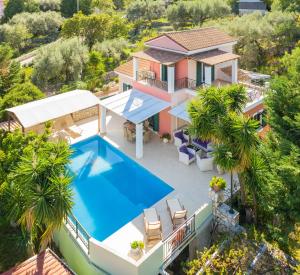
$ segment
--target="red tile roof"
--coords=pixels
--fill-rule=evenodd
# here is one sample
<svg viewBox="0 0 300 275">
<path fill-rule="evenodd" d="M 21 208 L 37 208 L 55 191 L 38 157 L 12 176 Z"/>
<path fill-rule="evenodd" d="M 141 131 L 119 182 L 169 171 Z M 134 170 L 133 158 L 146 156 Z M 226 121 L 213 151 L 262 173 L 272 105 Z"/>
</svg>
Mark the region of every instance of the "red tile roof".
<svg viewBox="0 0 300 275">
<path fill-rule="evenodd" d="M 206 28 L 201 28 L 188 30 L 180 31 L 165 33 L 159 36 L 165 36 L 171 39 L 183 47 L 187 50 L 190 51 L 207 48 L 238 41 L 237 39 L 218 29 L 214 27 L 208 27 Z M 147 41 L 148 42 L 152 40 L 157 38 L 157 37 Z"/>
<path fill-rule="evenodd" d="M 56 255 L 52 250 L 46 248 L 46 250 L 34 256 L 20 264 L 1 274 L 2 275 L 59 275 L 72 275 L 74 274 Z"/>
</svg>

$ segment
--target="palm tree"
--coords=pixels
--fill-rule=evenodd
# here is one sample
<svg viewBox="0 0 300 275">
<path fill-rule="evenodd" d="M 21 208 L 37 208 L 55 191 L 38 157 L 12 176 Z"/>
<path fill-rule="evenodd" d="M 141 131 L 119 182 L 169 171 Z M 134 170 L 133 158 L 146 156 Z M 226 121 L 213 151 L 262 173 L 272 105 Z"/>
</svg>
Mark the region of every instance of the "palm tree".
<svg viewBox="0 0 300 275">
<path fill-rule="evenodd" d="M 70 187 L 71 178 L 66 171 L 66 166 L 70 152 L 68 146 L 64 143 L 60 143 L 40 142 L 38 147 L 31 147 L 21 159 L 19 164 L 10 177 L 11 183 L 8 189 L 8 194 L 11 194 L 10 200 L 11 206 L 10 216 L 16 220 L 29 232 L 34 252 L 36 253 L 45 248 L 51 242 L 54 231 L 60 228 L 65 217 L 71 212 L 72 206 L 72 193 Z"/>
<path fill-rule="evenodd" d="M 213 151 L 214 159 L 215 163 L 223 170 L 230 173 L 230 187 L 231 201 L 230 199 L 231 204 L 230 213 L 233 213 L 233 199 L 232 201 L 233 193 L 233 173 L 237 171 L 239 166 L 239 159 L 234 149 L 227 145 L 218 145 L 217 147 L 216 145 L 214 152 Z"/>
<path fill-rule="evenodd" d="M 257 127 L 257 122 L 250 118 L 245 117 L 242 112 L 247 100 L 246 91 L 244 87 L 240 85 L 233 85 L 226 87 L 218 88 L 212 87 L 199 91 L 199 94 L 197 98 L 191 101 L 188 109 L 191 119 L 190 133 L 196 137 L 200 138 L 207 141 L 211 141 L 216 145 L 226 145 L 230 148 L 234 148 L 233 154 L 234 152 L 233 158 L 235 161 L 239 160 L 239 162 L 234 170 L 241 172 L 250 165 L 250 160 L 251 152 L 255 150 L 258 144 L 258 137 L 256 133 Z M 245 205 L 246 197 L 244 183 L 242 178 L 240 178 L 241 196 L 242 205 Z M 229 171 L 228 169 L 223 169 Z"/>
<path fill-rule="evenodd" d="M 251 194 L 253 203 L 254 222 L 257 223 L 257 195 L 258 193 L 261 189 L 263 185 L 265 185 L 267 177 L 266 178 L 267 170 L 267 166 L 263 158 L 261 158 L 258 154 L 254 153 L 251 156 L 251 163 L 241 174 L 242 177 Z"/>
</svg>

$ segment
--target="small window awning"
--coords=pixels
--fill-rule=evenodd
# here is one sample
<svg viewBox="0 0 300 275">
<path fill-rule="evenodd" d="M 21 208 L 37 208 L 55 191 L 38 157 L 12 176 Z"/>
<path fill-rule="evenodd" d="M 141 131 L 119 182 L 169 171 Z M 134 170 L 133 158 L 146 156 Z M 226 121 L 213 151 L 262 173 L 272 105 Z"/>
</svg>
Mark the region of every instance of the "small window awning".
<svg viewBox="0 0 300 275">
<path fill-rule="evenodd" d="M 14 116 L 24 128 L 32 127 L 36 125 L 41 124 L 54 119 L 59 118 L 72 113 L 99 105 L 99 99 L 89 91 L 85 90 L 73 90 L 75 91 L 68 92 L 61 94 L 49 97 L 39 100 L 31 102 L 8 109 L 6 111 Z"/>
<path fill-rule="evenodd" d="M 189 123 L 191 122 L 191 120 L 187 111 L 187 107 L 188 101 L 186 101 L 176 106 L 169 111 L 170 114 L 175 117 L 183 120 Z"/>
<path fill-rule="evenodd" d="M 100 101 L 100 105 L 135 124 L 138 124 L 169 107 L 170 107 L 170 103 L 150 95 L 134 89 L 124 92 L 120 93 Z"/>
<path fill-rule="evenodd" d="M 214 50 L 210 51 L 197 54 L 191 56 L 192 59 L 205 64 L 212 66 L 229 61 L 234 60 L 239 58 L 240 56 L 235 54 L 226 52 L 219 50 Z"/>
</svg>

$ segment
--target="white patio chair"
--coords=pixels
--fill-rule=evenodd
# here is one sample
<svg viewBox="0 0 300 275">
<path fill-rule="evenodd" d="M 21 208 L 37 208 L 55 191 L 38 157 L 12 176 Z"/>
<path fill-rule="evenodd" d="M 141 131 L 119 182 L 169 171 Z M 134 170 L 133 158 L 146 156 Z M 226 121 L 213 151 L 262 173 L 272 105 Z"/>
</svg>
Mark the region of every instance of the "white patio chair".
<svg viewBox="0 0 300 275">
<path fill-rule="evenodd" d="M 196 163 L 200 170 L 201 171 L 203 172 L 208 171 L 212 171 L 213 169 L 213 157 L 208 157 L 210 156 L 205 157 L 201 157 L 201 153 L 197 153 L 196 156 Z"/>
<path fill-rule="evenodd" d="M 196 153 L 194 149 L 187 147 L 186 144 L 184 144 L 178 148 L 179 157 L 179 161 L 187 165 L 188 165 L 195 161 L 195 157 Z"/>
</svg>

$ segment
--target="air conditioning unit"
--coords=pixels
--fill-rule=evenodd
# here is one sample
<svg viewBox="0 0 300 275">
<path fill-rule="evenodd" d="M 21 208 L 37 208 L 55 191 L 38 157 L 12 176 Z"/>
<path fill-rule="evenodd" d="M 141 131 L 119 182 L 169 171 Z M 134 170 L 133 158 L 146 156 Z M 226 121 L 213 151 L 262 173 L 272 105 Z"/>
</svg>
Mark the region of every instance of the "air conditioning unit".
<svg viewBox="0 0 300 275">
<path fill-rule="evenodd" d="M 143 77 L 143 78 L 154 79 L 155 79 L 155 72 L 151 71 L 142 71 L 141 73 Z"/>
</svg>

